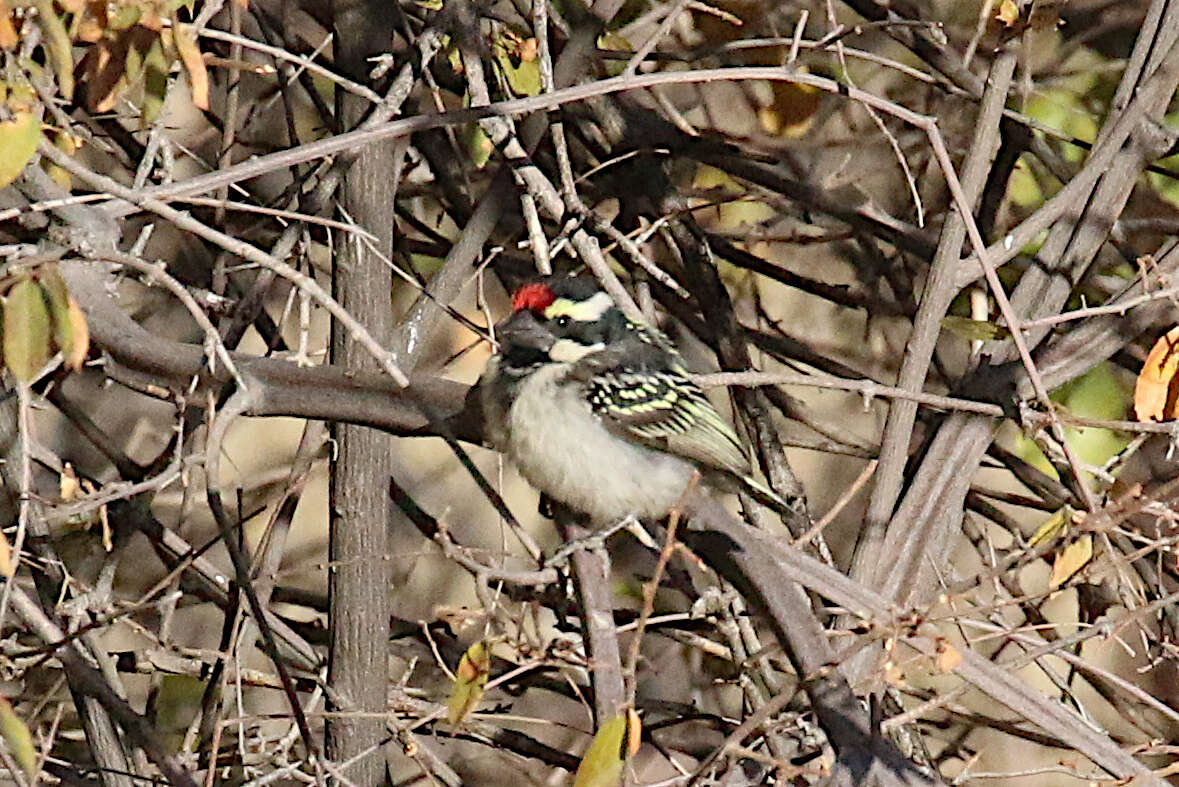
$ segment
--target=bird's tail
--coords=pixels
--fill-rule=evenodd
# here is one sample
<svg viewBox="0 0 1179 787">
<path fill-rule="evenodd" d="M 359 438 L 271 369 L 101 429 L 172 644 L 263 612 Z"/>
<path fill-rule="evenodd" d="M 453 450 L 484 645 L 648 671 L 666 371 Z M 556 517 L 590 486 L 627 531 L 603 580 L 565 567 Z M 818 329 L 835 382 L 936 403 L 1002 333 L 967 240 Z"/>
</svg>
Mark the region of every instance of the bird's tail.
<svg viewBox="0 0 1179 787">
<path fill-rule="evenodd" d="M 760 502 L 768 506 L 781 516 L 797 516 L 799 512 L 798 505 L 800 498 L 795 497 L 792 502 L 782 497 L 767 486 L 749 475 L 742 475 L 740 480 L 745 489 Z"/>
</svg>

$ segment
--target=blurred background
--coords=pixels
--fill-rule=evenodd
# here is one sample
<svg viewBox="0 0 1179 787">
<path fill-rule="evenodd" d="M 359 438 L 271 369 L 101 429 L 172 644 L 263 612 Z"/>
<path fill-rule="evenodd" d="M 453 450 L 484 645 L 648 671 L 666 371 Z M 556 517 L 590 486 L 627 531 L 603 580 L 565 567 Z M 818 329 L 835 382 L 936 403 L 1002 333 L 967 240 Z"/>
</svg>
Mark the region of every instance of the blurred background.
<svg viewBox="0 0 1179 787">
<path fill-rule="evenodd" d="M 770 484 L 801 502 L 790 522 L 724 496 L 727 509 L 886 596 L 888 567 L 916 556 L 895 620 L 853 621 L 839 603 L 813 592 L 813 611 L 853 691 L 878 696 L 882 735 L 934 784 L 1068 785 L 1125 775 L 957 675 L 962 650 L 975 651 L 1147 768 L 1171 779 L 1176 728 L 1174 511 L 1168 421 L 1175 417 L 1169 351 L 1154 357 L 1164 394 L 1156 412 L 1134 397 L 1150 348 L 1175 322 L 1171 284 L 1179 170 L 1170 153 L 1176 11 L 1168 2 L 997 0 L 978 2 L 601 2 L 387 2 L 0 2 L 4 122 L 0 123 L 0 248 L 5 299 L 4 508 L 7 576 L 86 649 L 91 663 L 154 731 L 163 754 L 205 783 L 305 782 L 342 775 L 311 762 L 221 537 L 226 524 L 247 553 L 315 740 L 338 712 L 376 743 L 352 754 L 379 762 L 355 783 L 567 784 L 595 729 L 579 596 L 564 566 L 554 584 L 506 583 L 494 573 L 538 569 L 526 541 L 552 556 L 562 541 L 531 488 L 501 456 L 481 446 L 463 397 L 493 351 L 489 328 L 509 312 L 511 288 L 546 268 L 617 279 L 644 313 L 676 340 L 696 373 L 755 370 L 780 375 L 741 389 L 702 380 L 742 433 Z M 610 538 L 611 590 L 624 661 L 641 614 L 651 614 L 631 687 L 644 741 L 622 774 L 631 784 L 818 784 L 836 760 L 785 646 L 753 600 L 685 551 L 676 552 L 651 607 L 643 608 L 664 531 L 653 525 L 654 548 L 624 531 Z M 1 644 L 8 772 L 13 781 L 125 782 L 166 774 L 138 736 L 119 734 L 125 776 L 103 758 L 79 688 L 30 621 L 8 610 Z M 365 562 L 376 618 L 388 696 L 370 691 L 359 711 L 333 694 L 341 610 L 329 604 L 329 575 Z M 512 529 L 453 451 L 327 311 L 329 293 L 363 325 L 450 426 L 527 536 Z M 314 143 L 399 118 L 422 118 L 581 84 L 608 88 L 511 116 L 422 123 L 373 145 L 316 150 Z M 459 658 L 476 641 L 488 645 L 493 683 L 471 718 L 444 720 Z M 958 223 L 945 162 L 963 179 L 981 238 L 997 256 L 998 301 Z M 1002 312 L 1008 295 L 1022 320 L 1053 319 L 1021 331 L 1051 390 L 1051 407 L 1032 390 Z M 1137 94 L 1145 128 L 1110 165 L 1087 167 Z M 359 423 L 382 463 L 366 479 L 346 469 L 353 432 L 324 422 Z M 330 534 L 357 519 L 378 539 L 348 558 L 330 547 Z M 725 742 L 738 724 L 783 692 L 789 698 L 754 737 Z M 886 436 L 890 407 L 918 391 L 930 398 Z M 897 644 L 918 627 L 941 644 L 934 660 Z M 897 552 L 898 539 L 936 518 L 941 531 Z M 330 475 L 376 504 L 368 510 L 331 486 Z M 620 93 L 612 78 L 651 75 L 653 81 Z M 226 511 L 220 527 L 205 493 L 212 488 Z M 1055 317 L 1122 299 L 1125 308 Z M 197 177 L 229 172 L 221 182 L 186 189 Z M 917 384 L 900 379 L 907 353 Z"/>
</svg>

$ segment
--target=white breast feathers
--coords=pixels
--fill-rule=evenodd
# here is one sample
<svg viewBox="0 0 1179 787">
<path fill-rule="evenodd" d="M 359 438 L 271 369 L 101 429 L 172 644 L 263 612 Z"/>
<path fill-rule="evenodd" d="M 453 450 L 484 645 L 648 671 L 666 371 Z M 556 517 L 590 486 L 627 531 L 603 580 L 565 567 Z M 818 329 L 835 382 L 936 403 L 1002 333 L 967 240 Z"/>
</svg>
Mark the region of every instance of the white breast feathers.
<svg viewBox="0 0 1179 787">
<path fill-rule="evenodd" d="M 680 500 L 695 469 L 689 461 L 636 444 L 608 430 L 587 403 L 581 386 L 561 384 L 569 371 L 570 364 L 553 364 L 537 371 L 522 383 L 508 417 L 505 451 L 532 485 L 559 501 L 590 516 L 597 524 L 610 524 L 631 515 L 648 520 L 663 517 Z"/>
</svg>

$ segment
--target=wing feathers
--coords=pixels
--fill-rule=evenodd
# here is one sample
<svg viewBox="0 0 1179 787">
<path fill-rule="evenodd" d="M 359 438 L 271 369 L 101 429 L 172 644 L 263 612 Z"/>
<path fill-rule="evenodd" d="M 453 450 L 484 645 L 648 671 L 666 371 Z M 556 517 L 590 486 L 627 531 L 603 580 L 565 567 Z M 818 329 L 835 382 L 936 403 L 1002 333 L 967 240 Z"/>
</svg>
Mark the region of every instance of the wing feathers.
<svg viewBox="0 0 1179 787">
<path fill-rule="evenodd" d="M 601 370 L 587 380 L 587 397 L 590 404 L 608 426 L 634 439 L 707 466 L 741 475 L 749 473 L 749 462 L 732 430 L 708 400 L 701 389 L 680 373 L 672 372 Z"/>
</svg>

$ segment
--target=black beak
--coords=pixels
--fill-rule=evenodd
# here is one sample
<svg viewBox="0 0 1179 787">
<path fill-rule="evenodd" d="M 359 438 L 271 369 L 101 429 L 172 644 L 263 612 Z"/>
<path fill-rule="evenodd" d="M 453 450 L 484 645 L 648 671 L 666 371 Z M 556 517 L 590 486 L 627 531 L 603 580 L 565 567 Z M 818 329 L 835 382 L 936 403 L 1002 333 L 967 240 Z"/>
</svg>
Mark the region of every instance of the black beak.
<svg viewBox="0 0 1179 787">
<path fill-rule="evenodd" d="M 552 346 L 556 338 L 537 318 L 531 310 L 521 309 L 499 324 L 496 329 L 496 335 L 501 345 L 501 349 L 509 347 L 534 350 L 545 354 Z"/>
</svg>

